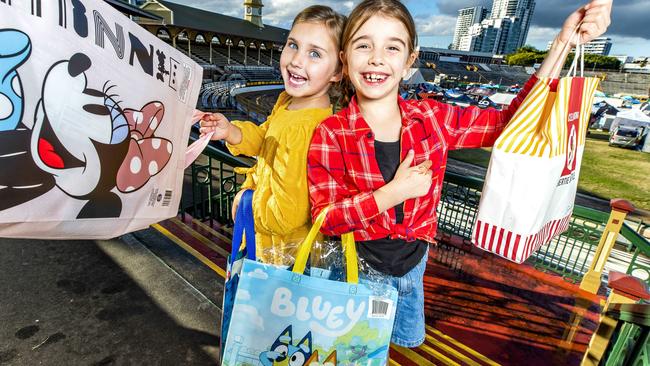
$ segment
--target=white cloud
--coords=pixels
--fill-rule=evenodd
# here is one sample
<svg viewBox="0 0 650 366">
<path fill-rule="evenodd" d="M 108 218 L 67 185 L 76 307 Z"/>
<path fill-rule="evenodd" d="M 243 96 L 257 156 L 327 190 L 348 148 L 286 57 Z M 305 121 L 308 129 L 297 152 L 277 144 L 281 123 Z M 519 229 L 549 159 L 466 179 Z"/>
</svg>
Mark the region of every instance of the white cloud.
<svg viewBox="0 0 650 366">
<path fill-rule="evenodd" d="M 261 269 L 259 267 L 252 272 L 247 273 L 250 277 L 262 280 L 267 280 L 268 278 L 268 274 Z"/>
<path fill-rule="evenodd" d="M 294 18 L 300 11 L 309 6 L 318 4 L 329 6 L 336 11 L 346 15 L 349 14 L 352 9 L 361 0 L 348 0 L 344 1 L 338 0 L 265 0 L 263 9 L 262 10 L 264 23 L 285 28 L 289 28 Z M 243 2 L 240 0 L 171 0 L 181 4 L 236 17 L 243 17 Z"/>
<path fill-rule="evenodd" d="M 243 2 L 240 0 L 172 0 L 171 1 L 184 5 L 201 9 L 226 15 L 230 16 L 239 17 L 243 17 Z"/>
<path fill-rule="evenodd" d="M 631 37 L 614 34 L 605 34 L 604 36 L 611 38 L 613 46 L 610 55 L 643 55 L 645 50 L 644 48 L 647 43 L 646 39 L 639 37 Z M 526 43 L 532 45 L 541 50 L 546 50 L 547 44 L 557 36 L 560 30 L 559 28 L 531 26 L 528 35 Z"/>
<path fill-rule="evenodd" d="M 249 305 L 238 304 L 234 310 L 233 319 L 238 318 L 234 323 L 231 319 L 231 324 L 236 324 L 249 323 L 255 326 L 258 330 L 264 331 L 264 321 L 262 317 L 258 313 L 257 309 L 253 306 Z"/>
<path fill-rule="evenodd" d="M 453 36 L 456 23 L 456 18 L 448 15 L 434 15 L 432 16 L 418 16 L 414 19 L 417 28 L 418 36 L 422 37 L 429 36 Z"/>
<path fill-rule="evenodd" d="M 237 292 L 237 294 L 238 300 L 245 301 L 247 301 L 251 299 L 251 296 L 249 291 L 243 289 L 239 289 Z"/>
<path fill-rule="evenodd" d="M 553 40 L 557 35 L 561 29 L 557 28 L 544 27 L 530 26 L 528 34 L 526 44 L 533 45 L 538 49 L 545 50 L 549 41 Z"/>
<path fill-rule="evenodd" d="M 349 14 L 352 9 L 360 0 L 349 1 L 331 0 L 268 0 L 264 2 L 263 15 L 265 23 L 286 28 L 289 28 L 294 18 L 300 11 L 309 6 L 314 5 L 323 5 L 331 7 L 332 9 L 345 15 Z"/>
</svg>

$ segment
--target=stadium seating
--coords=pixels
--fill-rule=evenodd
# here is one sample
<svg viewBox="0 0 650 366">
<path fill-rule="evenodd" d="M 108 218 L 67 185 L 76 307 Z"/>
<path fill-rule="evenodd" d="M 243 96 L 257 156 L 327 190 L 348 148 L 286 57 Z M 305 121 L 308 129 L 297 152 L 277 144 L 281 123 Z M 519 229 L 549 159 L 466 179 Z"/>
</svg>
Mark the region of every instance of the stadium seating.
<svg viewBox="0 0 650 366">
<path fill-rule="evenodd" d="M 215 82 L 203 84 L 200 92 L 199 101 L 199 109 L 204 110 L 231 109 L 235 107 L 235 100 L 230 94 L 231 88 L 238 87 L 245 85 L 245 83 L 240 81 L 221 81 L 219 82 Z"/>
<path fill-rule="evenodd" d="M 250 81 L 256 81 L 279 80 L 280 78 L 279 72 L 276 71 L 273 67 L 265 66 L 249 66 L 233 65 L 229 65 L 224 67 L 225 71 L 229 73 L 236 73 L 242 75 L 243 78 Z"/>
<path fill-rule="evenodd" d="M 530 75 L 525 68 L 518 66 L 512 66 L 492 64 L 488 65 L 440 61 L 436 61 L 434 70 L 423 65 L 420 70 L 423 76 L 426 80 L 434 80 L 437 74 L 444 74 L 448 76 L 455 76 L 460 80 L 466 82 L 489 83 L 504 85 L 521 84 L 525 83 L 530 77 Z"/>
</svg>

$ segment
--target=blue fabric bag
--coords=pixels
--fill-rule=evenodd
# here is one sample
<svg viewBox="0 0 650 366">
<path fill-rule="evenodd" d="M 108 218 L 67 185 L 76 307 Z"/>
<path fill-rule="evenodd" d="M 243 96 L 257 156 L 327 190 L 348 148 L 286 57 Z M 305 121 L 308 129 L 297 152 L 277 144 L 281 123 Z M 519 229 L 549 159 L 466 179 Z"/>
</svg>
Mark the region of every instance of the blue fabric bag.
<svg viewBox="0 0 650 366">
<path fill-rule="evenodd" d="M 342 236 L 345 264 L 345 282 L 335 281 L 315 275 L 310 276 L 305 273 L 311 249 L 326 214 L 325 209 L 318 217 L 306 239 L 301 243 L 292 269 L 257 262 L 247 258 L 243 259 L 226 339 L 223 355 L 222 365 L 257 365 L 268 366 L 281 364 L 294 365 L 386 365 L 389 344 L 392 331 L 397 301 L 397 290 L 390 285 L 359 283 L 358 262 L 354 240 L 351 233 Z"/>
<path fill-rule="evenodd" d="M 239 282 L 240 273 L 244 258 L 255 262 L 256 258 L 256 249 L 255 234 L 252 204 L 253 190 L 246 190 L 243 194 L 236 212 L 234 223 L 231 255 L 228 260 L 224 289 L 224 296 L 222 310 L 221 346 L 220 349 L 224 349 L 229 328 L 236 294 Z M 241 248 L 244 241 L 245 237 L 245 248 Z"/>
</svg>

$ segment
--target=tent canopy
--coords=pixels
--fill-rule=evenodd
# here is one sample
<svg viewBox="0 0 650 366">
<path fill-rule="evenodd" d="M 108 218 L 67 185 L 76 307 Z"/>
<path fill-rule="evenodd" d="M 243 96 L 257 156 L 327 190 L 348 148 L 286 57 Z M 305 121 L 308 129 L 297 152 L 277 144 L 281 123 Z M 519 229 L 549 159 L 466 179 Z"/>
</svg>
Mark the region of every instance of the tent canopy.
<svg viewBox="0 0 650 366">
<path fill-rule="evenodd" d="M 627 110 L 619 112 L 616 116 L 618 118 L 642 122 L 650 123 L 650 116 L 648 116 L 644 113 L 641 111 L 637 109 L 629 109 L 631 110 Z"/>
<path fill-rule="evenodd" d="M 452 102 L 468 104 L 475 104 L 476 102 L 470 97 L 464 94 L 457 96 L 451 94 L 445 93 L 445 97 L 446 97 L 448 101 Z"/>
<path fill-rule="evenodd" d="M 468 92 L 468 94 L 474 95 L 485 96 L 489 96 L 497 92 L 493 89 L 489 89 L 484 87 L 472 87 Z"/>
<path fill-rule="evenodd" d="M 631 109 L 633 110 L 628 110 L 618 113 L 616 117 L 612 123 L 610 127 L 610 132 L 620 126 L 641 127 L 650 128 L 650 117 L 646 115 L 641 111 L 636 109 Z"/>
<path fill-rule="evenodd" d="M 509 105 L 516 96 L 516 94 L 497 93 L 491 96 L 490 95 L 490 100 L 495 103 L 501 105 Z"/>
<path fill-rule="evenodd" d="M 403 78 L 404 82 L 404 84 L 408 85 L 419 84 L 426 82 L 426 81 L 422 75 L 422 74 L 418 68 L 410 68 L 410 69 L 407 73 L 407 75 Z"/>
<path fill-rule="evenodd" d="M 491 98 L 486 96 L 479 102 L 479 106 L 483 106 L 496 108 L 498 105 L 490 99 Z"/>
<path fill-rule="evenodd" d="M 616 115 L 619 111 L 620 110 L 610 104 L 603 100 L 603 101 L 594 104 L 591 112 L 599 115 L 602 116 L 606 114 L 611 115 Z"/>
</svg>

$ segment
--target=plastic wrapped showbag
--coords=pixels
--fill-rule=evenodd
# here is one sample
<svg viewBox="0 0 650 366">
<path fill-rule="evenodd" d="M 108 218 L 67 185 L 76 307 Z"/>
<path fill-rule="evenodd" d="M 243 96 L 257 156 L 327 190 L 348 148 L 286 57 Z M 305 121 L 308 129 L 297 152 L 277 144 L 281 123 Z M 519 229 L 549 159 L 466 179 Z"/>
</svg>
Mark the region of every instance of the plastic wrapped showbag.
<svg viewBox="0 0 650 366">
<path fill-rule="evenodd" d="M 388 284 L 387 278 L 369 270 L 365 263 L 359 264 L 354 240 L 351 234 L 342 235 L 342 241 L 315 241 L 326 213 L 325 209 L 319 216 L 306 238 L 297 248 L 295 261 L 288 267 L 262 263 L 248 258 L 243 258 L 239 278 L 238 288 L 235 293 L 222 361 L 222 365 L 237 365 L 260 362 L 273 363 L 295 358 L 305 365 L 322 364 L 344 365 L 357 364 L 372 366 L 385 366 L 388 359 L 388 351 L 398 297 L 397 290 Z M 282 253 L 272 253 L 275 257 L 291 251 L 284 244 Z M 360 357 L 355 352 L 362 348 L 365 353 Z"/>
<path fill-rule="evenodd" d="M 313 277 L 317 277 L 331 280 L 344 282 L 346 278 L 346 268 L 343 247 L 341 241 L 324 238 L 313 243 L 308 262 L 306 273 Z M 359 281 L 371 289 L 376 296 L 386 296 L 393 288 L 391 285 L 390 276 L 382 273 L 372 268 L 364 259 L 359 257 L 358 259 Z M 281 263 L 280 267 L 289 268 L 297 259 L 290 253 L 297 253 L 298 246 L 302 243 L 291 243 L 283 245 L 283 250 L 271 247 L 263 251 L 265 258 L 276 258 Z"/>
</svg>

